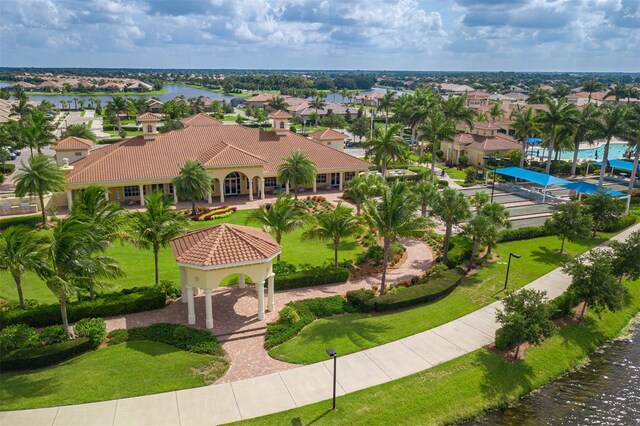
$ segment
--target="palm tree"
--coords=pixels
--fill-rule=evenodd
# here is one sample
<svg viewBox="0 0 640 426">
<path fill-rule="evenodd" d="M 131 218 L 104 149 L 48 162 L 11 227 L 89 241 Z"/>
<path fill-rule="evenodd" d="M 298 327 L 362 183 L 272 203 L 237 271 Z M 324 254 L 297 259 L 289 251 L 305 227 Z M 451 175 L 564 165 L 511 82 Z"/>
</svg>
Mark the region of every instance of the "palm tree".
<svg viewBox="0 0 640 426">
<path fill-rule="evenodd" d="M 381 195 L 384 187 L 386 187 L 386 181 L 383 177 L 376 174 L 370 174 L 362 176 L 358 176 L 349 181 L 345 190 L 347 196 L 356 206 L 356 214 L 360 214 L 363 203 L 373 198 Z"/>
<path fill-rule="evenodd" d="M 22 95 L 18 97 L 18 103 L 12 105 L 10 111 L 11 115 L 20 115 L 20 121 L 24 121 L 27 117 L 32 111 L 33 109 L 32 105 L 28 103 L 30 99 L 26 95 L 22 94 Z"/>
<path fill-rule="evenodd" d="M 562 98 L 558 100 L 546 100 L 545 102 L 549 111 L 541 111 L 539 118 L 539 122 L 542 129 L 548 137 L 548 147 L 547 162 L 545 171 L 546 175 L 550 173 L 551 162 L 552 154 L 555 148 L 555 144 L 557 136 L 562 130 L 571 129 L 577 124 L 579 112 L 575 105 L 567 103 L 566 99 Z"/>
<path fill-rule="evenodd" d="M 417 140 L 417 133 L 418 129 L 427 119 L 432 109 L 436 107 L 439 103 L 440 98 L 438 98 L 431 90 L 417 90 L 411 100 L 412 100 L 409 118 L 409 125 L 411 126 L 412 134 L 412 140 Z M 419 154 L 421 157 L 423 148 L 421 143 L 419 146 Z"/>
<path fill-rule="evenodd" d="M 0 270 L 8 271 L 13 278 L 16 286 L 20 309 L 25 307 L 22 287 L 21 282 L 23 274 L 28 271 L 35 272 L 41 271 L 46 266 L 46 247 L 48 238 L 24 226 L 10 227 L 0 234 Z"/>
<path fill-rule="evenodd" d="M 192 215 L 196 216 L 196 207 L 195 200 L 204 198 L 211 189 L 212 182 L 203 166 L 196 160 L 186 160 L 185 164 L 181 167 L 178 175 L 173 180 L 173 186 L 177 194 L 190 200 L 192 204 Z"/>
<path fill-rule="evenodd" d="M 64 138 L 72 136 L 76 137 L 90 140 L 95 143 L 97 140 L 96 135 L 90 129 L 86 124 L 78 123 L 80 124 L 73 124 L 68 126 L 62 134 L 60 138 Z"/>
<path fill-rule="evenodd" d="M 318 110 L 323 109 L 326 105 L 326 103 L 324 99 L 318 96 L 309 102 L 310 107 L 315 109 L 316 116 L 315 119 L 315 123 L 317 126 L 318 116 Z"/>
<path fill-rule="evenodd" d="M 573 158 L 572 163 L 571 174 L 575 176 L 578 157 L 580 146 L 584 141 L 591 143 L 598 137 L 597 126 L 599 118 L 601 113 L 595 104 L 587 104 L 579 116 L 577 124 L 573 130 L 571 137 L 572 137 Z"/>
<path fill-rule="evenodd" d="M 372 154 L 376 163 L 377 164 L 381 164 L 381 172 L 383 177 L 386 177 L 387 166 L 389 159 L 403 158 L 405 154 L 405 143 L 399 136 L 401 129 L 400 125 L 395 124 L 384 131 L 378 128 L 374 129 L 373 137 L 367 141 L 367 147 L 371 156 Z"/>
<path fill-rule="evenodd" d="M 295 198 L 297 199 L 297 188 L 301 185 L 312 185 L 316 177 L 317 171 L 315 164 L 309 159 L 304 151 L 298 150 L 293 150 L 289 156 L 282 159 L 283 163 L 279 165 L 277 171 L 279 180 L 284 183 L 289 183 L 293 188 Z"/>
<path fill-rule="evenodd" d="M 626 106 L 622 105 L 617 105 L 614 107 L 605 107 L 599 120 L 598 131 L 599 135 L 607 141 L 603 152 L 602 165 L 599 178 L 599 185 L 602 185 L 604 180 L 604 176 L 607 166 L 611 138 L 624 136 L 626 123 L 625 118 L 627 110 Z"/>
<path fill-rule="evenodd" d="M 476 191 L 469 199 L 471 204 L 475 207 L 477 212 L 479 212 L 482 207 L 488 203 L 490 199 L 488 193 L 483 191 Z"/>
<path fill-rule="evenodd" d="M 38 153 L 41 153 L 41 149 L 46 146 L 55 141 L 54 128 L 49 118 L 47 118 L 45 112 L 40 110 L 33 110 L 26 118 L 22 128 L 24 140 L 33 152 L 33 148 L 36 148 Z"/>
<path fill-rule="evenodd" d="M 538 117 L 533 109 L 529 107 L 520 112 L 516 117 L 513 126 L 516 137 L 522 142 L 522 149 L 519 167 L 523 168 L 526 155 L 527 141 L 540 132 Z"/>
<path fill-rule="evenodd" d="M 434 204 L 437 199 L 438 195 L 436 187 L 430 183 L 426 182 L 418 182 L 412 189 L 416 197 L 420 207 L 422 217 L 426 217 L 427 210 L 430 206 L 432 209 Z"/>
<path fill-rule="evenodd" d="M 474 112 L 467 108 L 467 93 L 458 97 L 450 96 L 442 105 L 443 110 L 446 117 L 456 123 L 462 122 L 467 125 L 471 129 L 473 129 Z"/>
<path fill-rule="evenodd" d="M 389 112 L 392 108 L 394 104 L 397 92 L 392 90 L 388 90 L 383 96 L 383 97 L 378 100 L 378 111 L 385 111 L 385 129 L 388 129 Z"/>
<path fill-rule="evenodd" d="M 510 216 L 509 210 L 501 204 L 492 202 L 490 202 L 482 207 L 478 213 L 483 216 L 487 217 L 495 228 L 499 230 L 503 228 L 510 229 L 513 223 L 509 220 Z M 493 246 L 495 245 L 495 240 L 494 240 L 487 243 L 488 249 L 488 254 L 490 254 Z"/>
<path fill-rule="evenodd" d="M 19 197 L 27 195 L 34 196 L 38 196 L 40 202 L 40 206 L 42 217 L 42 224 L 46 226 L 46 215 L 44 203 L 44 194 L 47 192 L 59 192 L 64 190 L 65 179 L 57 164 L 50 158 L 42 154 L 37 154 L 29 158 L 27 166 L 21 161 L 22 168 L 17 172 L 15 194 Z"/>
<path fill-rule="evenodd" d="M 463 234 L 472 238 L 473 244 L 471 256 L 469 262 L 469 269 L 474 265 L 480 245 L 481 244 L 489 245 L 498 239 L 498 230 L 492 222 L 489 217 L 482 215 L 478 215 L 470 220 L 467 224 L 463 226 Z"/>
<path fill-rule="evenodd" d="M 452 230 L 453 225 L 457 224 L 470 218 L 471 214 L 469 202 L 462 192 L 449 188 L 445 188 L 440 194 L 435 204 L 433 212 L 437 216 L 445 223 L 445 233 L 443 253 L 443 260 L 446 264 L 449 258 L 447 258 Z"/>
<path fill-rule="evenodd" d="M 358 217 L 353 215 L 353 209 L 343 205 L 342 202 L 338 202 L 335 209 L 317 214 L 313 219 L 311 227 L 302 234 L 302 239 L 312 239 L 323 240 L 328 239 L 332 240 L 334 247 L 334 266 L 338 268 L 338 251 L 341 238 L 349 237 L 358 234 L 362 232 L 362 226 Z"/>
<path fill-rule="evenodd" d="M 628 141 L 629 147 L 635 149 L 634 156 L 633 165 L 630 177 L 630 181 L 628 189 L 628 194 L 632 193 L 638 168 L 640 157 L 640 104 L 637 103 L 627 111 L 625 122 L 624 139 Z"/>
<path fill-rule="evenodd" d="M 628 89 L 624 84 L 620 83 L 616 83 L 607 93 L 604 97 L 604 99 L 608 98 L 613 96 L 615 98 L 615 102 L 619 102 L 621 98 L 624 98 L 628 96 Z"/>
<path fill-rule="evenodd" d="M 124 113 L 128 114 L 129 106 L 127 100 L 121 96 L 116 95 L 112 97 L 112 100 L 107 103 L 107 111 L 113 114 L 117 117 L 118 131 L 120 134 L 122 130 L 120 115 Z M 165 102 L 165 107 L 167 104 Z"/>
<path fill-rule="evenodd" d="M 276 241 L 279 245 L 283 234 L 289 233 L 295 229 L 306 224 L 307 222 L 304 211 L 296 207 L 295 200 L 288 194 L 284 193 L 280 193 L 275 203 L 268 205 L 262 205 L 259 209 L 251 210 L 246 220 L 247 223 L 254 223 L 262 227 L 275 236 Z M 278 262 L 280 259 L 280 255 L 278 255 Z"/>
<path fill-rule="evenodd" d="M 435 168 L 436 152 L 439 147 L 441 142 L 446 141 L 453 141 L 457 133 L 456 124 L 453 120 L 447 118 L 441 110 L 437 110 L 433 109 L 428 115 L 427 119 L 420 129 L 422 133 L 422 138 L 431 144 L 431 168 L 430 181 L 433 185 L 435 178 Z"/>
<path fill-rule="evenodd" d="M 380 294 L 386 294 L 386 274 L 389 258 L 391 242 L 400 237 L 420 237 L 430 225 L 428 218 L 415 216 L 416 201 L 409 187 L 403 182 L 398 182 L 384 190 L 380 201 L 372 200 L 364 206 L 365 219 L 372 231 L 376 233 L 383 242 L 383 268 L 381 280 Z"/>
<path fill-rule="evenodd" d="M 588 98 L 588 102 L 591 103 L 592 95 L 593 92 L 596 92 L 601 90 L 604 88 L 603 84 L 598 81 L 594 75 L 583 83 L 582 90 L 588 92 L 589 94 Z"/>
<path fill-rule="evenodd" d="M 492 120 L 492 123 L 497 118 L 503 117 L 504 115 L 504 111 L 501 104 L 498 102 L 492 102 L 489 110 L 489 114 Z"/>
<path fill-rule="evenodd" d="M 286 110 L 287 106 L 288 106 L 283 97 L 279 96 L 275 96 L 268 101 L 267 106 L 269 110 L 273 111 L 282 110 Z"/>
<path fill-rule="evenodd" d="M 172 210 L 173 202 L 158 191 L 155 191 L 145 197 L 145 201 L 146 211 L 134 213 L 132 220 L 131 233 L 131 240 L 137 246 L 144 249 L 152 249 L 154 257 L 155 279 L 155 283 L 158 284 L 159 278 L 158 256 L 160 248 L 168 246 L 170 240 L 183 234 L 188 230 L 184 227 L 186 218 Z"/>
<path fill-rule="evenodd" d="M 546 90 L 539 87 L 535 87 L 529 94 L 527 101 L 530 104 L 542 104 L 546 102 L 550 97 L 550 93 Z"/>
</svg>

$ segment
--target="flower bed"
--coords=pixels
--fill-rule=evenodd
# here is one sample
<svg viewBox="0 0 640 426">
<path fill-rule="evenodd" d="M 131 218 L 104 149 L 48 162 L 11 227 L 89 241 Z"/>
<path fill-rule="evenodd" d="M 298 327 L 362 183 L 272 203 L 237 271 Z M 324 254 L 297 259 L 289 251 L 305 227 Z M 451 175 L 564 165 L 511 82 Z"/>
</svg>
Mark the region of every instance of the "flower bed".
<svg viewBox="0 0 640 426">
<path fill-rule="evenodd" d="M 204 221 L 208 220 L 219 219 L 227 217 L 236 212 L 237 208 L 228 206 L 221 206 L 211 209 L 207 209 L 196 214 L 193 218 L 193 220 L 198 221 Z"/>
</svg>

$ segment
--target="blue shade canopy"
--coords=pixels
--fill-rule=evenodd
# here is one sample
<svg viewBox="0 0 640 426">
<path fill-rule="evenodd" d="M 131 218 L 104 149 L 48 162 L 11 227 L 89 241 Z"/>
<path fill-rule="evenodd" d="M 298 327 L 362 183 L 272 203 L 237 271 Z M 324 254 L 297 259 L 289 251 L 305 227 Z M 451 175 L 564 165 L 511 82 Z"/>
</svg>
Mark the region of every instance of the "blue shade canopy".
<svg viewBox="0 0 640 426">
<path fill-rule="evenodd" d="M 569 183 L 563 186 L 568 189 L 574 190 L 574 191 L 589 195 L 596 193 L 601 187 L 597 185 L 582 181 L 578 181 Z M 605 189 L 607 194 L 616 197 L 627 195 L 612 189 L 601 188 Z"/>
<path fill-rule="evenodd" d="M 542 143 L 542 139 L 540 138 L 528 138 L 526 141 L 528 144 L 537 145 Z"/>
<path fill-rule="evenodd" d="M 608 167 L 612 167 L 616 169 L 624 170 L 628 171 L 632 171 L 633 167 L 633 162 L 621 160 L 608 160 Z M 593 163 L 593 165 L 598 166 L 602 166 L 602 161 L 597 162 Z M 638 166 L 638 170 L 640 170 L 640 163 Z"/>
<path fill-rule="evenodd" d="M 555 177 L 555 176 L 545 174 L 517 167 L 506 167 L 508 168 L 497 169 L 496 173 L 532 182 L 545 187 L 553 185 L 561 185 L 570 183 L 570 181 Z"/>
</svg>

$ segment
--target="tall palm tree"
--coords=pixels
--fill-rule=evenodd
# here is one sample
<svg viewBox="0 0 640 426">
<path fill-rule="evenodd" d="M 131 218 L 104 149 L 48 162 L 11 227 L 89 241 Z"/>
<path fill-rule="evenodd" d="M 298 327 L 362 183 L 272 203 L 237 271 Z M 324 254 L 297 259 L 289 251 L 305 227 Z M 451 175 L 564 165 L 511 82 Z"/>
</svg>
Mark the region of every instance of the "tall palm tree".
<svg viewBox="0 0 640 426">
<path fill-rule="evenodd" d="M 448 260 L 448 254 L 453 224 L 454 226 L 470 218 L 471 212 L 469 202 L 463 193 L 457 190 L 449 188 L 445 188 L 440 194 L 435 204 L 433 212 L 438 217 L 445 223 L 445 234 L 443 252 L 443 260 L 446 264 Z"/>
<path fill-rule="evenodd" d="M 391 242 L 400 237 L 419 237 L 426 231 L 430 224 L 427 218 L 415 216 L 416 201 L 409 187 L 403 182 L 398 182 L 389 187 L 384 189 L 380 201 L 372 200 L 364 205 L 365 221 L 383 242 L 383 268 L 381 280 L 380 294 L 384 294 L 386 290 L 386 276 Z"/>
<path fill-rule="evenodd" d="M 475 260 L 477 256 L 480 245 L 481 244 L 489 245 L 498 238 L 498 230 L 489 218 L 483 215 L 478 215 L 470 220 L 467 224 L 463 226 L 463 234 L 472 238 L 473 244 L 471 256 L 469 262 L 469 269 L 475 264 Z"/>
<path fill-rule="evenodd" d="M 326 103 L 324 99 L 318 96 L 317 96 L 309 102 L 309 106 L 315 110 L 316 115 L 315 119 L 315 123 L 317 126 L 318 114 L 318 110 L 323 109 L 326 105 Z"/>
<path fill-rule="evenodd" d="M 367 141 L 367 147 L 369 150 L 370 155 L 373 155 L 375 163 L 381 165 L 381 172 L 383 177 L 386 177 L 387 167 L 389 159 L 403 158 L 405 154 L 405 143 L 400 137 L 401 128 L 399 124 L 395 124 L 384 131 L 378 128 L 374 129 L 373 137 Z"/>
<path fill-rule="evenodd" d="M 456 123 L 456 124 L 462 122 L 467 125 L 471 129 L 473 129 L 474 112 L 467 108 L 467 93 L 466 93 L 459 97 L 449 96 L 447 100 L 441 104 L 446 117 Z"/>
<path fill-rule="evenodd" d="M 107 103 L 107 111 L 113 114 L 117 117 L 118 131 L 120 134 L 122 130 L 120 115 L 123 114 L 128 114 L 129 106 L 126 98 L 118 95 L 113 95 L 112 100 Z"/>
<path fill-rule="evenodd" d="M 545 101 L 549 111 L 541 111 L 539 117 L 539 121 L 541 129 L 548 137 L 548 147 L 547 162 L 545 170 L 546 175 L 550 173 L 552 155 L 555 148 L 556 139 L 559 133 L 564 129 L 571 129 L 577 124 L 579 112 L 575 105 L 567 103 L 566 99 L 562 98 L 556 101 L 549 99 Z"/>
<path fill-rule="evenodd" d="M 625 121 L 624 138 L 628 143 L 630 148 L 634 149 L 634 154 L 633 165 L 630 177 L 630 181 L 628 189 L 628 194 L 632 193 L 640 159 L 640 104 L 636 103 L 633 107 L 629 108 L 627 112 Z"/>
<path fill-rule="evenodd" d="M 64 138 L 72 136 L 76 137 L 90 140 L 95 143 L 97 140 L 95 133 L 85 124 L 81 123 L 73 124 L 68 126 L 62 134 L 60 138 Z"/>
<path fill-rule="evenodd" d="M 516 137 L 521 141 L 522 147 L 520 162 L 519 167 L 523 168 L 526 155 L 527 141 L 536 135 L 540 132 L 539 120 L 533 108 L 530 107 L 523 110 L 517 115 L 513 124 L 513 129 L 514 127 Z"/>
<path fill-rule="evenodd" d="M 490 200 L 489 195 L 487 192 L 481 191 L 476 191 L 469 199 L 470 203 L 475 207 L 477 212 L 479 212 L 482 207 L 487 204 Z"/>
<path fill-rule="evenodd" d="M 312 239 L 323 240 L 328 239 L 332 240 L 334 247 L 334 266 L 338 268 L 338 252 L 341 239 L 358 234 L 363 231 L 359 218 L 353 215 L 353 209 L 343 205 L 342 202 L 338 202 L 334 209 L 326 212 L 322 212 L 314 216 L 310 227 L 302 235 L 303 239 Z"/>
<path fill-rule="evenodd" d="M 107 200 L 108 189 L 100 186 L 92 185 L 80 191 L 78 195 L 74 198 L 70 216 L 84 222 L 90 223 L 93 227 L 94 231 L 100 235 L 100 239 L 105 247 L 110 246 L 112 242 L 118 239 L 125 240 L 128 235 L 124 228 L 130 218 L 126 213 L 125 209 L 118 203 Z"/>
<path fill-rule="evenodd" d="M 287 110 L 286 109 L 288 105 L 285 101 L 284 97 L 279 96 L 275 96 L 269 100 L 267 104 L 267 108 L 271 111 L 283 110 Z"/>
<path fill-rule="evenodd" d="M 420 207 L 422 217 L 426 217 L 427 211 L 429 207 L 433 208 L 438 196 L 438 193 L 436 187 L 430 183 L 426 182 L 418 182 L 412 189 L 417 199 L 418 203 Z"/>
<path fill-rule="evenodd" d="M 54 133 L 55 128 L 52 124 L 51 120 L 47 118 L 45 112 L 40 110 L 33 110 L 27 117 L 23 124 L 22 129 L 25 141 L 33 152 L 34 147 L 40 154 L 42 148 L 55 141 L 55 137 Z"/>
<path fill-rule="evenodd" d="M 409 122 L 412 132 L 412 140 L 417 140 L 417 133 L 418 129 L 427 119 L 432 109 L 436 107 L 441 99 L 435 95 L 432 91 L 427 89 L 428 90 L 416 90 L 415 94 L 411 98 L 412 102 L 410 111 Z M 421 157 L 423 148 L 421 143 L 419 146 L 419 154 Z"/>
<path fill-rule="evenodd" d="M 605 87 L 604 86 L 603 84 L 599 82 L 595 76 L 592 76 L 592 77 L 585 81 L 582 86 L 582 90 L 588 92 L 589 94 L 588 98 L 588 102 L 591 103 L 592 95 L 593 92 L 596 92 L 601 90 Z"/>
<path fill-rule="evenodd" d="M 422 138 L 431 144 L 431 168 L 430 181 L 433 185 L 435 178 L 435 170 L 436 152 L 439 148 L 442 141 L 453 141 L 457 133 L 456 124 L 453 120 L 447 118 L 442 110 L 432 109 L 428 115 L 426 120 L 420 128 L 422 134 Z"/>
<path fill-rule="evenodd" d="M 498 102 L 492 102 L 489 110 L 489 114 L 491 118 L 492 122 L 497 118 L 503 117 L 504 115 L 504 111 L 501 104 Z"/>
<path fill-rule="evenodd" d="M 345 190 L 347 196 L 356 206 L 356 214 L 360 214 L 362 205 L 369 200 L 382 194 L 383 188 L 387 186 L 386 180 L 381 176 L 372 173 L 364 176 L 358 176 L 349 181 Z"/>
<path fill-rule="evenodd" d="M 619 102 L 621 98 L 626 98 L 628 95 L 628 88 L 623 84 L 618 82 L 611 88 L 610 89 L 604 97 L 604 99 L 608 98 L 609 97 L 614 97 L 615 101 L 615 102 Z"/>
<path fill-rule="evenodd" d="M 269 205 L 262 205 L 259 209 L 251 210 L 246 220 L 247 223 L 255 223 L 274 235 L 277 243 L 280 244 L 283 234 L 289 233 L 295 229 L 306 224 L 307 220 L 306 216 L 303 210 L 296 207 L 295 200 L 288 194 L 284 193 L 280 193 L 274 203 Z M 278 255 L 278 262 L 280 259 L 280 255 Z"/>
<path fill-rule="evenodd" d="M 389 117 L 389 112 L 392 108 L 394 104 L 396 97 L 397 92 L 392 90 L 388 90 L 383 96 L 383 97 L 378 100 L 378 111 L 385 111 L 385 129 L 389 128 L 388 127 Z"/>
<path fill-rule="evenodd" d="M 28 271 L 35 272 L 41 271 L 46 266 L 46 249 L 48 238 L 43 235 L 32 230 L 25 226 L 10 227 L 0 234 L 0 271 L 4 270 L 9 272 L 13 278 L 15 283 L 19 301 L 19 305 L 22 309 L 25 307 L 22 287 L 21 283 L 23 274 Z"/>
<path fill-rule="evenodd" d="M 509 220 L 510 216 L 509 210 L 501 204 L 492 202 L 486 204 L 480 209 L 479 214 L 488 218 L 494 227 L 499 230 L 503 228 L 510 229 L 513 223 Z M 490 254 L 493 246 L 495 245 L 495 240 L 487 242 L 488 250 L 488 254 Z"/>
<path fill-rule="evenodd" d="M 601 113 L 598 107 L 594 104 L 588 103 L 579 116 L 577 124 L 573 130 L 572 134 L 573 156 L 571 174 L 575 176 L 580 145 L 584 142 L 592 143 L 598 137 L 597 126 L 599 118 Z"/>
<path fill-rule="evenodd" d="M 309 159 L 304 151 L 298 150 L 293 150 L 289 156 L 282 159 L 283 163 L 279 165 L 277 171 L 279 180 L 284 183 L 289 183 L 293 188 L 295 198 L 297 199 L 298 195 L 298 191 L 297 190 L 300 185 L 312 185 L 316 177 L 317 170 L 314 162 Z"/>
<path fill-rule="evenodd" d="M 22 161 L 22 168 L 17 172 L 15 194 L 20 197 L 27 195 L 34 196 L 38 196 L 40 202 L 40 206 L 42 217 L 42 224 L 46 226 L 46 215 L 44 203 L 44 194 L 48 192 L 59 192 L 64 190 L 65 179 L 56 162 L 41 153 L 30 157 L 26 166 Z"/>
<path fill-rule="evenodd" d="M 622 137 L 625 133 L 625 118 L 627 110 L 626 106 L 622 105 L 617 105 L 614 107 L 605 107 L 599 121 L 599 130 L 600 136 L 606 140 L 602 161 L 603 166 L 601 167 L 599 179 L 599 185 L 603 185 L 605 171 L 607 166 L 610 144 L 613 137 Z"/>
<path fill-rule="evenodd" d="M 177 194 L 190 200 L 192 204 L 192 215 L 196 215 L 196 209 L 195 200 L 204 198 L 211 189 L 212 181 L 201 163 L 196 160 L 186 160 L 185 164 L 181 167 L 178 175 L 173 180 L 173 186 Z"/>
<path fill-rule="evenodd" d="M 158 256 L 160 249 L 167 246 L 170 240 L 187 232 L 185 225 L 186 218 L 172 210 L 173 202 L 158 191 L 155 191 L 145 197 L 145 201 L 146 211 L 138 212 L 134 213 L 131 226 L 131 241 L 137 246 L 144 249 L 152 249 L 154 258 L 155 282 L 157 285 L 159 281 L 159 275 Z"/>
<path fill-rule="evenodd" d="M 546 102 L 550 97 L 550 93 L 546 90 L 540 87 L 536 87 L 529 93 L 527 101 L 530 104 L 542 104 Z"/>
</svg>

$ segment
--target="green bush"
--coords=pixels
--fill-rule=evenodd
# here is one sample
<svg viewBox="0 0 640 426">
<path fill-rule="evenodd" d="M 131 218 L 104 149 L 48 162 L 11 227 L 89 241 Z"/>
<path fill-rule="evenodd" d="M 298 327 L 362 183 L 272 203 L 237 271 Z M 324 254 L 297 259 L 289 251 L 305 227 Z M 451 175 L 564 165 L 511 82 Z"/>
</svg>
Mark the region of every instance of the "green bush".
<svg viewBox="0 0 640 426">
<path fill-rule="evenodd" d="M 501 231 L 499 238 L 499 242 L 505 242 L 530 239 L 548 236 L 553 235 L 549 228 L 542 226 L 536 227 L 524 227 L 522 228 L 505 230 Z"/>
<path fill-rule="evenodd" d="M 449 186 L 449 182 L 445 180 L 440 180 L 437 182 L 437 186 L 442 187 L 447 187 Z"/>
<path fill-rule="evenodd" d="M 88 351 L 92 348 L 90 340 L 86 338 L 79 338 L 49 345 L 33 347 L 28 347 L 5 353 L 0 357 L 0 369 L 4 371 L 23 369 L 33 369 L 48 366 L 60 362 Z"/>
<path fill-rule="evenodd" d="M 276 275 L 274 279 L 274 284 L 275 290 L 281 290 L 305 287 L 326 284 L 339 283 L 343 283 L 347 281 L 349 277 L 349 270 L 345 268 L 313 268 L 313 269 L 291 273 L 284 275 Z"/>
<path fill-rule="evenodd" d="M 446 266 L 450 268 L 453 268 L 461 264 L 470 259 L 472 252 L 473 246 L 473 242 L 470 238 L 458 235 L 451 237 L 450 242 L 449 253 L 448 251 Z"/>
<path fill-rule="evenodd" d="M 292 264 L 285 261 L 280 261 L 273 264 L 273 272 L 276 276 L 281 275 L 285 275 L 296 272 L 297 270 L 296 266 Z"/>
<path fill-rule="evenodd" d="M 396 292 L 391 292 L 379 297 L 375 298 L 375 311 L 386 311 L 398 309 L 422 303 L 431 302 L 439 299 L 447 295 L 454 290 L 465 274 L 464 270 L 460 268 L 454 268 L 440 273 L 432 277 L 424 284 L 415 285 Z"/>
<path fill-rule="evenodd" d="M 601 230 L 604 232 L 615 232 L 620 231 L 636 223 L 636 216 L 631 214 L 626 215 L 621 217 L 616 220 L 608 222 L 603 225 Z"/>
<path fill-rule="evenodd" d="M 12 164 L 6 163 L 2 166 L 0 166 L 0 174 L 1 174 L 3 170 L 2 170 L 4 167 L 4 173 L 5 175 L 9 175 L 13 173 L 15 170 L 15 164 Z"/>
<path fill-rule="evenodd" d="M 496 349 L 501 350 L 505 350 L 514 346 L 515 346 L 516 342 L 510 337 L 514 333 L 510 333 L 506 326 L 505 327 L 498 329 L 495 334 L 495 343 Z"/>
<path fill-rule="evenodd" d="M 360 289 L 356 290 L 350 291 L 346 294 L 347 301 L 356 309 L 361 312 L 367 313 L 372 311 L 375 307 L 375 294 L 372 290 L 368 289 Z"/>
<path fill-rule="evenodd" d="M 85 318 L 78 321 L 74 327 L 75 333 L 78 337 L 88 338 L 90 340 L 93 347 L 98 347 L 104 340 L 107 334 L 106 331 L 106 322 L 101 318 Z"/>
<path fill-rule="evenodd" d="M 297 311 L 293 307 L 289 306 L 285 306 L 279 313 L 279 319 L 281 323 L 288 324 L 294 324 L 300 320 L 300 316 Z"/>
<path fill-rule="evenodd" d="M 145 287 L 140 290 L 129 293 L 112 293 L 98 297 L 93 301 L 67 302 L 67 314 L 70 322 L 76 322 L 84 318 L 107 317 L 145 311 L 162 308 L 166 303 L 166 296 L 155 287 Z M 23 323 L 35 327 L 43 327 L 62 323 L 59 304 L 49 304 L 41 305 L 31 309 L 17 309 L 0 312 L 0 327 L 5 327 L 9 325 Z"/>
<path fill-rule="evenodd" d="M 173 281 L 169 280 L 160 280 L 156 287 L 168 298 L 175 299 L 181 296 L 181 286 Z"/>
<path fill-rule="evenodd" d="M 38 336 L 39 340 L 42 345 L 48 345 L 56 343 L 60 343 L 67 340 L 66 334 L 62 325 L 57 325 L 43 328 Z"/>
<path fill-rule="evenodd" d="M 24 225 L 30 227 L 34 227 L 42 221 L 41 215 L 31 215 L 27 216 L 23 216 L 6 218 L 0 219 L 0 231 L 7 229 L 13 226 Z"/>
<path fill-rule="evenodd" d="M 552 319 L 558 319 L 573 314 L 573 308 L 580 302 L 576 296 L 573 291 L 567 289 L 563 294 L 549 302 L 554 309 L 552 309 Z"/>
<path fill-rule="evenodd" d="M 35 329 L 24 324 L 17 324 L 6 327 L 0 332 L 0 351 L 10 351 L 34 344 L 37 340 Z"/>
</svg>

